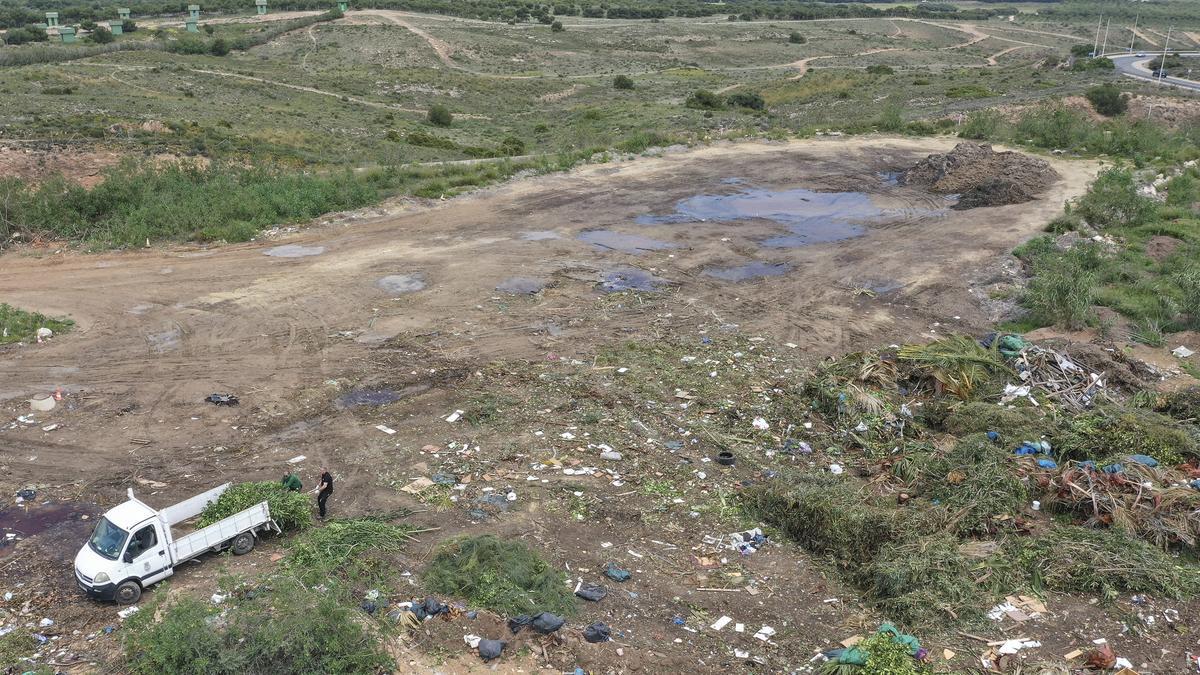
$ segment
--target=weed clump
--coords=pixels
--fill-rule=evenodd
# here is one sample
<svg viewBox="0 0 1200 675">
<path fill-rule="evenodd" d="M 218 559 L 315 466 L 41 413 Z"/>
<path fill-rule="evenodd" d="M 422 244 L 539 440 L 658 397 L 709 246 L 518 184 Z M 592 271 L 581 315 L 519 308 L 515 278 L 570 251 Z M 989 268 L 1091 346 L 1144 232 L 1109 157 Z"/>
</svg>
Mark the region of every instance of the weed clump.
<svg viewBox="0 0 1200 675">
<path fill-rule="evenodd" d="M 565 584 L 565 575 L 552 567 L 521 541 L 505 541 L 493 535 L 455 538 L 443 543 L 422 576 L 431 591 L 463 598 L 473 605 L 509 615 L 528 614 L 540 611 L 568 614 L 575 612 L 573 596 Z"/>
<path fill-rule="evenodd" d="M 971 569 L 974 562 L 959 552 L 957 539 L 950 534 L 928 537 L 913 537 L 885 544 L 860 574 L 860 584 L 880 608 L 892 619 L 911 625 L 920 625 L 953 618 L 965 620 L 979 617 L 991 596 L 986 589 L 973 581 Z"/>
<path fill-rule="evenodd" d="M 75 323 L 68 319 L 54 319 L 38 313 L 21 310 L 4 303 L 0 303 L 0 345 L 35 339 L 37 330 L 43 327 L 48 328 L 58 334 L 70 330 Z"/>
<path fill-rule="evenodd" d="M 998 433 L 1003 444 L 1014 444 L 1026 440 L 1035 440 L 1053 430 L 1055 423 L 1042 415 L 1039 410 L 1031 407 L 1019 408 L 1011 408 L 983 402 L 966 402 L 954 409 L 944 420 L 944 429 L 959 438 L 970 434 L 994 431 Z"/>
<path fill-rule="evenodd" d="M 250 482 L 235 484 L 226 490 L 218 499 L 207 506 L 200 515 L 198 526 L 204 527 L 251 507 L 263 501 L 267 501 L 271 516 L 283 530 L 302 530 L 311 524 L 311 503 L 305 494 L 288 490 L 280 483 L 268 481 L 266 482 Z"/>
</svg>

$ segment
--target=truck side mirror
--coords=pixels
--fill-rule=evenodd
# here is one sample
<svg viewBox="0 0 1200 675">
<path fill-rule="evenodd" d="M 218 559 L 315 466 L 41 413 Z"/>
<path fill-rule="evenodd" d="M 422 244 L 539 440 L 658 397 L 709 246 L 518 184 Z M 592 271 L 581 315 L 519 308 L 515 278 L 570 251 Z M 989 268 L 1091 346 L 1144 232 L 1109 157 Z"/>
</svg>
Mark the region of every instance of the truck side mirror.
<svg viewBox="0 0 1200 675">
<path fill-rule="evenodd" d="M 132 551 L 126 551 L 123 556 L 123 561 L 126 563 L 132 563 L 134 559 L 134 555 Z"/>
</svg>

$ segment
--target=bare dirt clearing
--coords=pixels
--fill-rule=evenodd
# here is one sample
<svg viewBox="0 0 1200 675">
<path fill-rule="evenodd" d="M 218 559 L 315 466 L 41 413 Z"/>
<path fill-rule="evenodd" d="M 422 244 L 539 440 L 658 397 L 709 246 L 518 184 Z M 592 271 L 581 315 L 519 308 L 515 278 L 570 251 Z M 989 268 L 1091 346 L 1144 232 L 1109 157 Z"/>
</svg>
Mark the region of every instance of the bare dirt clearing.
<svg viewBox="0 0 1200 675">
<path fill-rule="evenodd" d="M 875 619 L 791 545 L 766 549 L 731 565 L 760 584 L 762 596 L 699 590 L 729 583 L 730 568 L 692 552 L 702 534 L 719 534 L 717 516 L 672 505 L 670 487 L 643 476 L 635 489 L 581 475 L 528 480 L 522 456 L 570 432 L 548 405 L 545 438 L 514 428 L 479 435 L 442 419 L 464 403 L 462 391 L 516 364 L 574 364 L 586 371 L 601 346 L 712 334 L 750 335 L 811 359 L 863 347 L 983 328 L 988 319 L 966 281 L 1000 271 L 995 260 L 1035 233 L 1090 181 L 1098 167 L 1092 162 L 1051 161 L 1060 178 L 1035 202 L 971 211 L 951 211 L 945 197 L 896 184 L 893 173 L 954 145 L 955 140 L 857 137 L 781 143 L 727 144 L 516 182 L 440 204 L 407 206 L 399 215 L 314 227 L 291 239 L 212 249 L 170 249 L 88 255 L 24 250 L 0 256 L 0 295 L 13 304 L 75 319 L 77 331 L 52 341 L 0 351 L 0 405 L 12 421 L 28 412 L 27 397 L 62 387 L 68 395 L 56 411 L 0 427 L 0 457 L 10 485 L 41 485 L 41 497 L 70 503 L 111 504 L 132 484 L 154 503 L 227 480 L 276 479 L 286 458 L 305 453 L 304 479 L 326 462 L 338 473 L 335 514 L 380 512 L 412 500 L 393 487 L 457 461 L 501 488 L 511 483 L 520 499 L 500 517 L 477 518 L 463 508 L 431 509 L 414 520 L 443 529 L 436 536 L 485 531 L 530 541 L 558 564 L 593 572 L 613 558 L 636 570 L 636 584 L 581 612 L 619 627 L 624 653 L 572 640 L 537 659 L 543 666 L 715 672 L 739 667 L 728 647 L 749 648 L 775 671 L 803 663 L 809 654 L 870 625 Z M 114 609 L 74 596 L 68 549 L 34 535 L 18 544 L 0 578 L 37 612 L 56 617 L 61 644 L 114 622 Z M 730 614 L 751 629 L 744 634 L 683 634 L 671 624 L 680 612 L 692 622 Z M 445 653 L 463 649 L 460 627 L 439 621 L 424 639 Z M 208 593 L 219 566 L 183 570 L 173 586 Z M 346 405 L 347 392 L 380 389 L 399 393 L 383 407 Z M 272 567 L 268 546 L 234 563 L 234 571 L 257 572 Z M 215 391 L 238 393 L 241 408 L 215 407 L 201 400 Z M 115 636 L 73 646 L 94 658 L 115 645 Z M 781 631 L 771 648 L 750 637 L 764 623 Z M 590 515 L 577 519 L 562 511 L 574 493 Z M 403 567 L 419 572 L 428 535 Z M 754 469 L 738 465 L 725 478 L 753 481 Z M 475 442 L 504 457 L 489 469 Z M 647 500 L 661 505 L 654 527 L 645 517 Z M 166 484 L 159 495 L 138 484 L 138 478 Z M 503 422 L 504 403 L 490 413 Z"/>
</svg>

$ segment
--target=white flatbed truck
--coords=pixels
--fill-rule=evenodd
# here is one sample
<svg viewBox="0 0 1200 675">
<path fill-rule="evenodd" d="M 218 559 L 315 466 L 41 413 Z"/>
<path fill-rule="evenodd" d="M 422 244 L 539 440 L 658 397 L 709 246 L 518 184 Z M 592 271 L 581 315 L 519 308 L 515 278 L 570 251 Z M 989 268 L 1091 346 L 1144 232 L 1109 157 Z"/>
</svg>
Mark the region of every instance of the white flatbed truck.
<svg viewBox="0 0 1200 675">
<path fill-rule="evenodd" d="M 126 605 L 135 603 L 140 599 L 143 589 L 172 575 L 175 567 L 208 551 L 230 550 L 239 556 L 253 550 L 258 532 L 266 530 L 281 531 L 270 515 L 268 503 L 264 501 L 203 528 L 177 538 L 173 536 L 172 527 L 198 515 L 233 484 L 227 483 L 167 508 L 156 510 L 134 497 L 132 487 L 128 492 L 128 500 L 106 512 L 97 524 L 89 540 L 76 555 L 74 565 L 77 584 L 89 596 Z"/>
</svg>

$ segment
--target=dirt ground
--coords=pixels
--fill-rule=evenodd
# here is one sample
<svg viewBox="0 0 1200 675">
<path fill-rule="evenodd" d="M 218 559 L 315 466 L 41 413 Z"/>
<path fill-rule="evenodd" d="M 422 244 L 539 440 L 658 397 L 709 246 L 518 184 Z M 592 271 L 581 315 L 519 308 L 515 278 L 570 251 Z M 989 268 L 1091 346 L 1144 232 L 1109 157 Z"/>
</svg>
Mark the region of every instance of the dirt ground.
<svg viewBox="0 0 1200 675">
<path fill-rule="evenodd" d="M 11 616 L 54 616 L 60 665 L 88 672 L 114 652 L 117 637 L 96 632 L 117 623 L 114 608 L 83 600 L 74 590 L 70 561 L 102 505 L 115 505 L 130 486 L 151 503 L 165 505 L 226 480 L 278 479 L 285 459 L 302 454 L 301 477 L 310 482 L 325 463 L 339 476 L 333 509 L 347 515 L 414 503 L 387 480 L 432 474 L 469 436 L 441 419 L 464 404 L 457 391 L 490 366 L 576 359 L 586 365 L 601 345 L 695 334 L 701 326 L 758 338 L 811 360 L 856 349 L 986 328 L 989 319 L 972 284 L 1006 273 L 998 260 L 1059 212 L 1065 199 L 1081 194 L 1098 168 L 1093 162 L 1051 160 L 1061 178 L 1035 202 L 954 212 L 944 197 L 896 185 L 887 175 L 955 145 L 952 139 L 861 138 L 724 144 L 521 180 L 444 202 L 406 203 L 384 218 L 343 217 L 282 239 L 213 248 L 176 247 L 98 254 L 29 247 L 0 255 L 0 298 L 12 305 L 75 319 L 76 331 L 41 344 L 0 349 L 0 467 L 7 486 L 38 485 L 38 505 L 0 509 L 0 524 L 22 518 L 29 536 L 0 551 L 0 588 L 17 594 L 0 608 Z M 583 668 L 615 672 L 712 672 L 756 668 L 733 656 L 733 648 L 748 650 L 772 672 L 805 668 L 810 656 L 878 621 L 794 546 L 773 546 L 732 562 L 760 585 L 756 595 L 705 590 L 725 574 L 696 563 L 705 522 L 668 521 L 653 529 L 638 524 L 639 503 L 619 487 L 600 482 L 601 502 L 585 523 L 549 513 L 550 496 L 572 488 L 574 477 L 528 487 L 520 468 L 508 475 L 523 497 L 503 518 L 474 522 L 463 509 L 427 510 L 413 520 L 442 530 L 424 535 L 404 567 L 415 574 L 441 536 L 484 531 L 524 539 L 575 573 L 595 572 L 613 557 L 635 569 L 635 579 L 585 611 L 579 626 L 600 618 L 620 631 L 616 642 L 590 646 L 573 633 L 504 661 L 500 671 Z M 1180 654 L 1120 636 L 1120 624 L 1082 599 L 1038 631 L 1072 644 L 1104 634 L 1133 659 L 1179 664 Z M 461 658 L 463 633 L 481 628 L 434 621 L 407 658 L 451 672 L 476 665 Z M 373 417 L 330 403 L 349 386 L 384 381 L 405 396 Z M 212 593 L 220 565 L 187 565 L 172 581 L 172 592 Z M 697 613 L 714 619 L 724 614 L 745 623 L 747 632 L 682 631 L 671 620 Z M 29 396 L 60 388 L 66 396 L 57 409 L 25 424 Z M 636 282 L 650 274 L 659 292 L 605 297 L 603 284 Z M 236 572 L 269 569 L 276 542 L 234 562 Z M 968 669 L 974 641 L 955 637 L 953 670 Z M 216 407 L 202 401 L 211 392 L 237 393 L 241 407 Z M 780 631 L 770 644 L 750 637 L 763 624 Z M 832 210 L 819 211 L 829 191 L 844 191 Z M 870 214 L 851 224 L 841 217 L 853 211 Z M 820 213 L 805 221 L 793 217 L 811 207 Z"/>
</svg>

